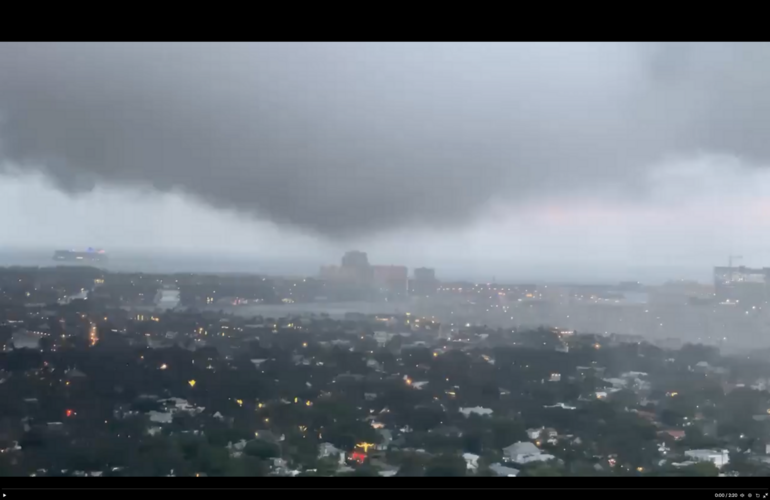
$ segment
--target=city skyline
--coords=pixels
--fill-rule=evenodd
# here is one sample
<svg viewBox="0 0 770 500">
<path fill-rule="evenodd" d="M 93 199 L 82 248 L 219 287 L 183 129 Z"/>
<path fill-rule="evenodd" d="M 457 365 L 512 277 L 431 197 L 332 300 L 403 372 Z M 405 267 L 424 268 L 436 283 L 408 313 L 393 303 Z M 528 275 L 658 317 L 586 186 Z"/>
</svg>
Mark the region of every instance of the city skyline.
<svg viewBox="0 0 770 500">
<path fill-rule="evenodd" d="M 289 261 L 310 268 L 332 260 L 349 247 L 365 248 L 378 262 L 401 263 L 415 268 L 428 262 L 455 277 L 466 279 L 514 278 L 547 280 L 636 279 L 651 275 L 654 282 L 670 278 L 707 279 L 712 266 L 727 263 L 728 254 L 744 255 L 744 265 L 761 267 L 770 260 L 770 226 L 764 221 L 763 197 L 751 195 L 764 187 L 764 174 L 755 174 L 757 181 L 745 184 L 752 191 L 743 194 L 735 187 L 742 185 L 737 175 L 701 179 L 700 201 L 672 208 L 668 214 L 638 211 L 632 216 L 625 213 L 575 209 L 561 212 L 539 213 L 534 209 L 506 221 L 502 215 L 490 218 L 483 227 L 452 232 L 410 230 L 357 241 L 330 241 L 292 232 L 269 223 L 248 220 L 233 214 L 208 209 L 183 198 L 146 192 L 139 197 L 120 190 L 101 189 L 73 198 L 55 190 L 39 177 L 9 177 L 0 186 L 0 219 L 6 228 L 0 239 L 2 250 L 29 249 L 47 252 L 59 248 L 104 247 L 112 252 L 141 254 L 188 253 L 207 258 L 216 255 L 250 263 Z M 44 204 L 28 203 L 32 199 L 46 199 Z"/>
<path fill-rule="evenodd" d="M 768 77 L 764 66 L 748 62 L 764 55 L 768 44 L 457 44 L 4 44 L 0 50 L 0 108 L 4 116 L 0 157 L 0 248 L 98 246 L 116 251 L 190 251 L 236 258 L 327 262 L 348 248 L 366 248 L 377 261 L 416 266 L 426 262 L 460 276 L 516 276 L 529 269 L 541 269 L 540 279 L 583 279 L 611 268 L 615 279 L 633 279 L 653 268 L 682 269 L 688 277 L 699 276 L 731 254 L 745 255 L 747 265 L 761 266 L 770 259 L 770 172 L 762 125 L 767 118 L 767 101 L 750 90 Z M 173 54 L 179 64 L 158 73 L 142 71 Z M 220 79 L 204 71 L 206 56 L 222 60 Z M 62 94 L 51 82 L 67 83 L 66 108 L 56 105 Z M 94 84 L 104 99 L 92 103 Z M 267 109 L 258 107 L 264 98 L 275 104 Z M 148 76 L 140 79 L 117 77 L 125 74 Z M 61 66 L 64 57 L 80 63 Z"/>
</svg>

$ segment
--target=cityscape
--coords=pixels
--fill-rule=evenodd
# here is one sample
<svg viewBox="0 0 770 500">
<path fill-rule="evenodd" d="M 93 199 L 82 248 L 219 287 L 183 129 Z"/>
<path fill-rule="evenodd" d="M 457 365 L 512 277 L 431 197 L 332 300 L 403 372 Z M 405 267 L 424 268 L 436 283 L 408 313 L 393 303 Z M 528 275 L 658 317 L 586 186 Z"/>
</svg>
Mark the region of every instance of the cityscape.
<svg viewBox="0 0 770 500">
<path fill-rule="evenodd" d="M 0 471 L 4 500 L 30 493 L 158 494 L 269 489 L 482 489 L 542 489 L 625 494 L 632 490 L 750 500 L 770 494 L 754 480 L 770 474 L 770 91 L 770 42 L 167 42 L 0 42 Z"/>
<path fill-rule="evenodd" d="M 209 272 L 209 278 L 190 278 L 181 273 L 170 282 L 169 277 L 150 273 L 117 273 L 137 286 L 147 284 L 140 297 L 128 302 L 135 307 L 160 305 L 161 294 L 164 306 L 220 308 L 234 314 L 283 315 L 289 313 L 327 312 L 339 316 L 352 312 L 375 313 L 401 313 L 412 311 L 438 318 L 449 333 L 466 324 L 489 324 L 509 328 L 535 328 L 546 325 L 569 330 L 629 336 L 667 348 L 677 348 L 688 342 L 715 346 L 728 353 L 739 353 L 770 347 L 770 338 L 765 334 L 770 328 L 770 268 L 752 268 L 741 266 L 717 266 L 713 268 L 713 283 L 701 283 L 691 280 L 673 280 L 650 286 L 636 281 L 607 284 L 478 283 L 438 280 L 436 269 L 425 267 L 410 269 L 401 265 L 381 265 L 370 263 L 366 251 L 347 251 L 336 265 L 322 265 L 315 276 L 217 275 Z M 81 252 L 67 251 L 69 264 L 100 263 L 109 270 L 108 254 L 102 249 Z M 57 251 L 53 259 L 61 264 L 65 251 Z M 203 281 L 216 285 L 210 293 Z M 98 289 L 94 297 L 107 293 L 105 289 Z M 161 282 L 163 294 L 153 288 Z M 53 300 L 54 296 L 48 292 L 46 299 Z"/>
<path fill-rule="evenodd" d="M 441 282 L 435 269 L 370 264 L 366 252 L 347 251 L 338 265 L 321 266 L 317 276 L 297 277 L 246 275 L 123 273 L 95 267 L 109 262 L 105 251 L 93 250 L 55 253 L 53 266 L 0 268 L 0 395 L 3 399 L 0 464 L 3 475 L 59 476 L 208 475 L 285 476 L 713 476 L 767 475 L 770 470 L 769 348 L 758 343 L 767 329 L 768 268 L 715 267 L 713 285 L 678 281 L 651 288 L 632 281 L 604 287 Z M 700 337 L 687 339 L 659 327 L 669 322 Z"/>
</svg>

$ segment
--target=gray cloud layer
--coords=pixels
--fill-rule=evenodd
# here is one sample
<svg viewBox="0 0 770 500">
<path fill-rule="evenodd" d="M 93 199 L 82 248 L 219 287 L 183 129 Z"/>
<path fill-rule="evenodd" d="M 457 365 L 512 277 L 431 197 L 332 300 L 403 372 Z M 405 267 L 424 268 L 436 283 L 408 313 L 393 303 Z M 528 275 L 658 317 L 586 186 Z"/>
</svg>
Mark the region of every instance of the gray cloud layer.
<svg viewBox="0 0 770 500">
<path fill-rule="evenodd" d="M 182 190 L 214 206 L 225 207 L 327 236 L 360 235 L 412 224 L 453 225 L 467 222 L 491 201 L 523 202 L 546 193 L 616 191 L 634 193 L 645 187 L 650 167 L 669 157 L 707 152 L 734 155 L 749 163 L 767 164 L 770 157 L 770 45 L 766 44 L 243 44 L 28 44 L 0 44 L 0 154 L 17 164 L 46 171 L 66 190 L 85 190 L 99 182 Z"/>
</svg>

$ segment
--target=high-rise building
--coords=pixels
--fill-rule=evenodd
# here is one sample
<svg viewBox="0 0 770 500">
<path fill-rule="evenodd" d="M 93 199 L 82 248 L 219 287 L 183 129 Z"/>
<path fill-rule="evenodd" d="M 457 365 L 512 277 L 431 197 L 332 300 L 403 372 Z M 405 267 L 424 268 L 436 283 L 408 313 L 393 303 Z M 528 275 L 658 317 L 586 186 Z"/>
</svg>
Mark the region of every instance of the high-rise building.
<svg viewBox="0 0 770 500">
<path fill-rule="evenodd" d="M 415 281 L 422 281 L 426 282 L 431 281 L 435 281 L 435 269 L 422 267 L 423 268 L 416 268 L 413 273 Z"/>
<path fill-rule="evenodd" d="M 407 293 L 408 281 L 408 271 L 405 266 L 383 265 L 372 266 L 373 276 L 373 282 L 376 287 L 381 290 L 398 295 L 404 295 Z"/>
<path fill-rule="evenodd" d="M 332 281 L 339 280 L 340 270 L 339 266 L 333 265 L 328 265 L 320 267 L 319 276 L 322 279 Z"/>
<path fill-rule="evenodd" d="M 365 252 L 355 251 L 349 251 L 344 254 L 341 260 L 341 266 L 349 268 L 367 268 L 369 265 L 367 254 Z"/>
<path fill-rule="evenodd" d="M 367 253 L 358 251 L 347 251 L 341 260 L 341 265 L 340 269 L 342 277 L 347 281 L 351 281 L 354 285 L 363 286 L 372 284 L 372 269 L 368 262 Z"/>
<path fill-rule="evenodd" d="M 435 277 L 435 269 L 429 268 L 416 268 L 413 272 L 414 276 L 410 284 L 410 292 L 415 295 L 422 295 L 426 296 L 435 294 L 438 287 L 438 282 Z"/>
</svg>

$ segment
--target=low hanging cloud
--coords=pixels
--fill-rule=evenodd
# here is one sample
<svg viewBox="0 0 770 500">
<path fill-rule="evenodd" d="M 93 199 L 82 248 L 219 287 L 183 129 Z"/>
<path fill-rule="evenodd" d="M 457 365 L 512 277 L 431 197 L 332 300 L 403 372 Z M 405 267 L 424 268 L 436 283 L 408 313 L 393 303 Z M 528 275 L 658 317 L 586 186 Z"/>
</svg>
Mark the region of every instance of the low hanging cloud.
<svg viewBox="0 0 770 500">
<path fill-rule="evenodd" d="M 99 183 L 186 193 L 214 207 L 226 208 L 328 237 L 361 236 L 411 225 L 456 226 L 468 223 L 491 203 L 516 204 L 553 196 L 644 195 L 657 182 L 650 170 L 668 159 L 704 154 L 727 155 L 750 167 L 770 164 L 770 44 L 481 44 L 187 43 L 7 43 L 0 45 L 0 156 L 10 164 L 47 173 L 61 189 L 73 192 L 91 189 Z"/>
</svg>

